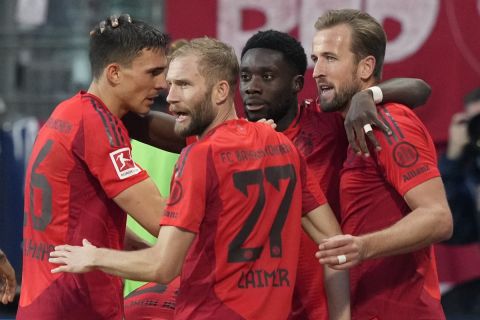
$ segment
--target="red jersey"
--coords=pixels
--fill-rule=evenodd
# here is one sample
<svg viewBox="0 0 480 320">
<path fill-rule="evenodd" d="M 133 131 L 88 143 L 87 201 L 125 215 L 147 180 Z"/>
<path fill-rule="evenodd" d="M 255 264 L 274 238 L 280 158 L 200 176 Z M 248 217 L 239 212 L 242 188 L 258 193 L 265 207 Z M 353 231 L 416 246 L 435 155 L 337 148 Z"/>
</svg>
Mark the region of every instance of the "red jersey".
<svg viewBox="0 0 480 320">
<path fill-rule="evenodd" d="M 299 105 L 297 116 L 290 126 L 283 132 L 294 144 L 306 160 L 308 167 L 313 173 L 335 214 L 340 217 L 339 200 L 339 190 L 340 172 L 345 158 L 348 144 L 341 115 L 337 113 L 323 113 L 318 105 L 308 100 Z M 290 319 L 313 319 L 328 320 L 328 307 L 324 287 L 323 268 L 318 262 L 314 255 L 318 248 L 317 244 L 310 238 L 306 232 L 302 231 L 301 240 L 300 258 L 299 260 L 292 312 Z"/>
<path fill-rule="evenodd" d="M 302 213 L 307 213 L 325 203 L 325 199 L 318 186 L 312 178 L 298 152 L 288 138 L 263 124 L 251 123 L 244 120 L 230 120 L 218 126 L 197 142 L 185 148 L 179 158 L 172 181 L 171 194 L 161 224 L 176 226 L 197 234 L 184 263 L 181 275 L 181 284 L 176 306 L 175 319 L 286 319 L 290 313 L 293 290 L 295 282 L 300 240 Z"/>
<path fill-rule="evenodd" d="M 57 245 L 64 244 L 81 245 L 82 239 L 86 238 L 96 246 L 117 249 L 123 248 L 126 219 L 126 214 L 112 199 L 125 189 L 147 178 L 147 174 L 132 161 L 129 137 L 123 123 L 110 112 L 98 98 L 84 91 L 58 105 L 37 136 L 28 165 L 25 184 L 25 220 L 24 224 L 22 289 L 17 319 L 123 319 L 122 283 L 120 278 L 108 275 L 100 271 L 81 274 L 53 274 L 49 271 L 56 266 L 48 262 L 49 253 Z"/>
<path fill-rule="evenodd" d="M 180 278 L 176 277 L 172 282 L 167 285 L 155 283 L 148 283 L 135 290 L 125 297 L 124 305 L 125 307 L 125 320 L 170 320 L 174 319 L 174 315 L 176 300 L 180 283 Z"/>
<path fill-rule="evenodd" d="M 432 178 L 439 177 L 435 148 L 432 140 L 423 124 L 411 110 L 401 105 L 388 104 L 378 108 L 379 117 L 392 129 L 393 136 L 387 136 L 377 129 L 373 131 L 382 148 L 380 152 L 370 151 L 371 157 L 359 157 L 350 148 L 342 171 L 340 192 L 342 212 L 342 229 L 345 234 L 359 235 L 387 228 L 401 219 L 411 211 L 403 197 L 409 190 Z M 385 319 L 392 320 L 415 319 L 436 320 L 445 318 L 440 303 L 440 296 L 433 247 L 430 246 L 410 253 L 366 261 L 350 270 L 351 286 L 352 319 Z"/>
</svg>

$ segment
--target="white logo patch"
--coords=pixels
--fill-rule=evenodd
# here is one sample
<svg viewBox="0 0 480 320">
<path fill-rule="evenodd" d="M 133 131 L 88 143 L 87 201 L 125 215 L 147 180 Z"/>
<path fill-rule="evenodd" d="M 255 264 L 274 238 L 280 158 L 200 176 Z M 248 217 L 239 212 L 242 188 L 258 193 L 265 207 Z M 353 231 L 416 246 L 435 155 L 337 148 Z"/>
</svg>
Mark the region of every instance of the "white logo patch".
<svg viewBox="0 0 480 320">
<path fill-rule="evenodd" d="M 113 163 L 117 173 L 118 177 L 123 180 L 140 172 L 141 171 L 136 165 L 131 156 L 131 152 L 129 148 L 123 148 L 110 153 L 110 157 Z"/>
</svg>

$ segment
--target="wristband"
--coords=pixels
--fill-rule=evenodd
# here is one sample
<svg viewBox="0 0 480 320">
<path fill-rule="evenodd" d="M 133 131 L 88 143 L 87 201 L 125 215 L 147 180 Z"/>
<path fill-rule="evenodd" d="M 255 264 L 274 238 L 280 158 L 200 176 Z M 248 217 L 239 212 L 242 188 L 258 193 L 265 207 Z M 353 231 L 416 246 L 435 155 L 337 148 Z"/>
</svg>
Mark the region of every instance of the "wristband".
<svg viewBox="0 0 480 320">
<path fill-rule="evenodd" d="M 373 99 L 376 105 L 382 102 L 383 100 L 383 94 L 381 88 L 377 86 L 373 86 L 366 89 L 369 90 L 372 92 Z"/>
</svg>

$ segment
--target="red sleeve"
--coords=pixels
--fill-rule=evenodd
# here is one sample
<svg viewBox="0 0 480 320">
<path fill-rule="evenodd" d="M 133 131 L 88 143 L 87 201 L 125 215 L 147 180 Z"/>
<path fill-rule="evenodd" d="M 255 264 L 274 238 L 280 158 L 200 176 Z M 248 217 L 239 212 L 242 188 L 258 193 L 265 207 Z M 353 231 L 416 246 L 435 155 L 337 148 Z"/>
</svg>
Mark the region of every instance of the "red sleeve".
<svg viewBox="0 0 480 320">
<path fill-rule="evenodd" d="M 174 174 L 172 178 L 170 196 L 166 207 L 160 225 L 167 225 L 176 226 L 190 231 L 195 233 L 199 232 L 200 225 L 205 214 L 207 191 L 206 175 L 207 169 L 207 154 L 209 149 L 206 146 L 197 144 L 187 146 L 183 149 L 175 167 Z"/>
<path fill-rule="evenodd" d="M 415 114 L 405 106 L 396 104 L 390 104 L 379 108 L 379 115 L 384 122 L 391 128 L 393 135 L 387 136 L 378 130 L 375 130 L 375 135 L 380 144 L 382 149 L 378 154 L 378 161 L 380 165 L 384 170 L 384 174 L 388 182 L 403 196 L 412 188 L 430 179 L 440 176 L 438 168 L 435 148 L 432 140 L 427 130 Z"/>
<path fill-rule="evenodd" d="M 327 202 L 326 198 L 320 187 L 318 180 L 314 176 L 312 171 L 308 167 L 305 160 L 299 152 L 300 165 L 300 169 L 302 188 L 302 213 L 306 214 Z"/>
<path fill-rule="evenodd" d="M 84 160 L 90 171 L 98 180 L 108 196 L 113 198 L 126 189 L 148 178 L 148 174 L 132 160 L 130 140 L 126 130 L 121 121 L 103 108 L 98 106 L 90 112 L 86 113 L 83 120 L 84 144 Z"/>
</svg>

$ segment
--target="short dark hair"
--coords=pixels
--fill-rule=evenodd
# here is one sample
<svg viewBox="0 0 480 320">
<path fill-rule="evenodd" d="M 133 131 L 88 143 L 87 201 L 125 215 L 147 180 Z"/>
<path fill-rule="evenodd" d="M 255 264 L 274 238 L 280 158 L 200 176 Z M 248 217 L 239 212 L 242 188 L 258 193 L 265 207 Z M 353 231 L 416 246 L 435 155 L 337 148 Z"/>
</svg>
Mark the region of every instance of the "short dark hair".
<svg viewBox="0 0 480 320">
<path fill-rule="evenodd" d="M 169 37 L 154 27 L 142 21 L 130 19 L 129 15 L 123 15 L 118 18 L 118 26 L 113 27 L 109 22 L 101 26 L 97 26 L 90 34 L 90 46 L 89 55 L 92 74 L 94 78 L 98 78 L 107 65 L 114 62 L 128 66 L 132 61 L 143 49 L 163 50 L 165 53 L 169 42 Z M 108 18 L 104 21 L 109 21 Z"/>
<path fill-rule="evenodd" d="M 304 49 L 300 42 L 293 37 L 286 33 L 272 30 L 258 32 L 248 39 L 241 53 L 241 59 L 248 50 L 256 48 L 268 49 L 280 52 L 282 53 L 287 63 L 293 67 L 299 74 L 304 75 L 307 67 L 307 57 Z"/>
<path fill-rule="evenodd" d="M 464 106 L 468 106 L 467 105 L 475 102 L 480 101 L 480 87 L 478 87 L 468 93 L 464 96 Z"/>
<path fill-rule="evenodd" d="M 381 81 L 382 72 L 387 40 L 385 32 L 381 24 L 375 19 L 367 13 L 358 10 L 350 9 L 343 9 L 339 10 L 330 10 L 318 18 L 315 24 L 315 29 L 320 30 L 327 29 L 338 25 L 345 24 L 350 27 L 352 38 L 350 51 L 355 55 L 357 64 L 362 59 L 370 55 L 374 56 L 376 60 L 375 68 L 373 74 L 377 81 Z"/>
</svg>

